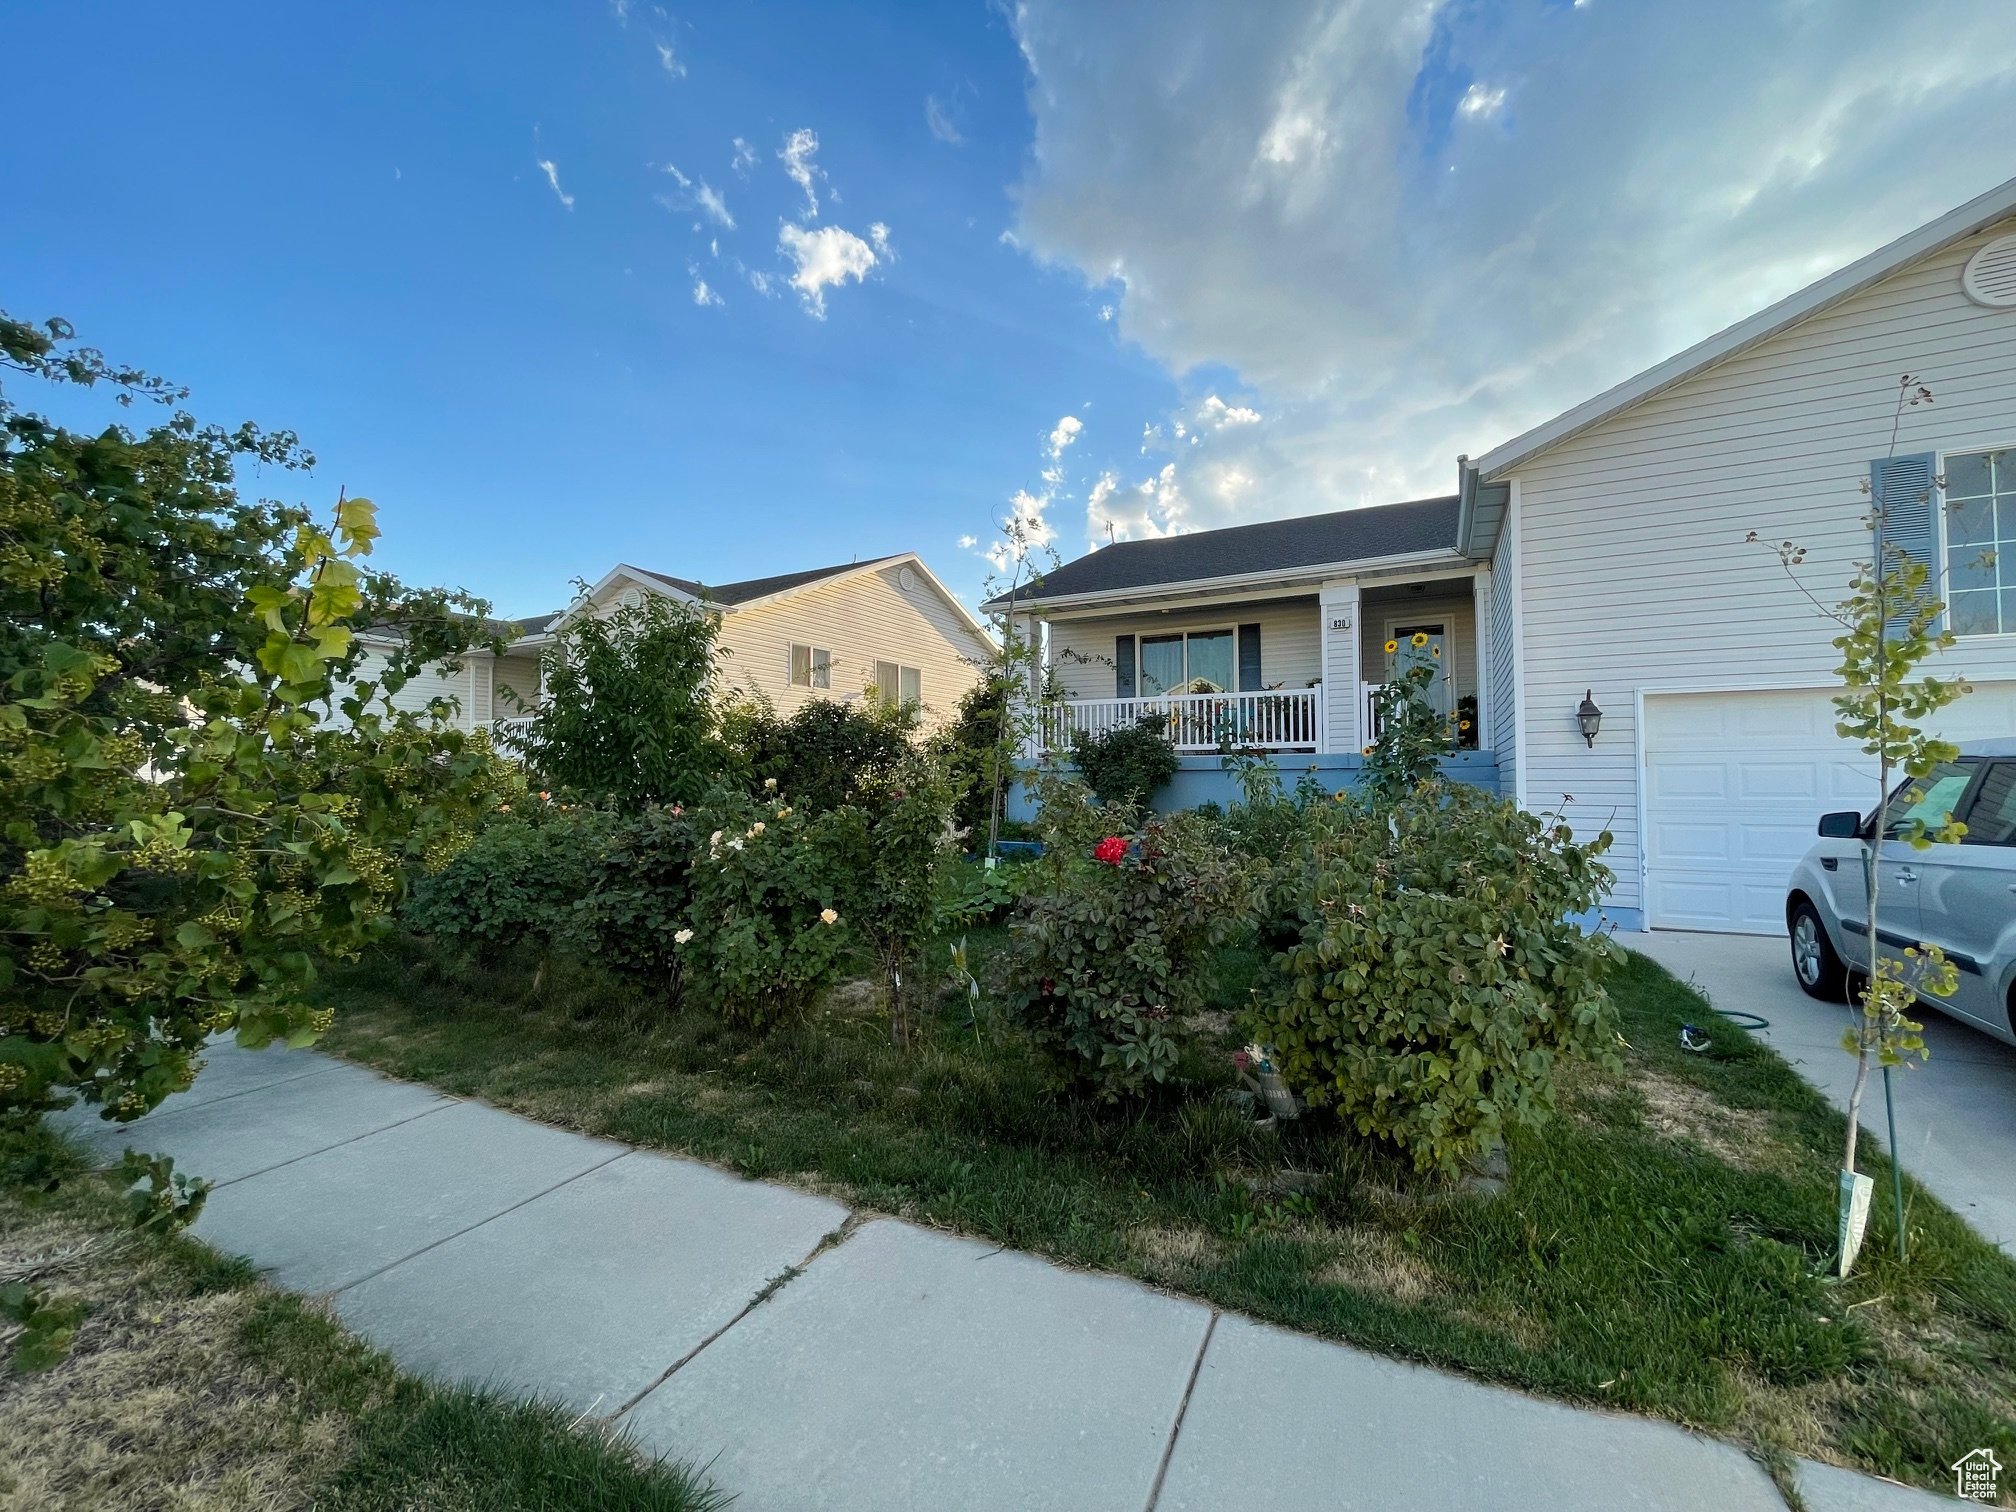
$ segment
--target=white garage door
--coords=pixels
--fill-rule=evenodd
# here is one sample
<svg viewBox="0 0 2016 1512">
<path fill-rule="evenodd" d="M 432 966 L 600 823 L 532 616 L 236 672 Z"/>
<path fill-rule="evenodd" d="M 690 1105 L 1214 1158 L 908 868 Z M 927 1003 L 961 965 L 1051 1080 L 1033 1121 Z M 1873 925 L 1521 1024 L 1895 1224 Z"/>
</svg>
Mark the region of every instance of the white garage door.
<svg viewBox="0 0 2016 1512">
<path fill-rule="evenodd" d="M 1645 702 L 1646 922 L 1655 928 L 1770 934 L 1783 933 L 1785 887 L 1792 868 L 1813 842 L 1817 818 L 1831 810 L 1875 807 L 1875 764 L 1833 733 L 1835 714 L 1825 691 L 1647 695 Z M 1946 712 L 1940 734 L 1958 740 L 2016 735 L 2016 683 L 1983 684 Z"/>
</svg>

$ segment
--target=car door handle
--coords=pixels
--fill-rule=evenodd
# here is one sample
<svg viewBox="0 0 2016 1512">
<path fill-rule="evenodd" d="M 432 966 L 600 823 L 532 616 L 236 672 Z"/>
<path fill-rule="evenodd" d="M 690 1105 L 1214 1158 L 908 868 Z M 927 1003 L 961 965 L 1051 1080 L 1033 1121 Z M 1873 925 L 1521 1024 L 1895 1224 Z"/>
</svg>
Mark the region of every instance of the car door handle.
<svg viewBox="0 0 2016 1512">
<path fill-rule="evenodd" d="M 1908 867 L 1901 870 L 1897 875 L 1897 880 L 1901 883 L 1915 883 L 1918 879 L 1918 875 Z"/>
</svg>

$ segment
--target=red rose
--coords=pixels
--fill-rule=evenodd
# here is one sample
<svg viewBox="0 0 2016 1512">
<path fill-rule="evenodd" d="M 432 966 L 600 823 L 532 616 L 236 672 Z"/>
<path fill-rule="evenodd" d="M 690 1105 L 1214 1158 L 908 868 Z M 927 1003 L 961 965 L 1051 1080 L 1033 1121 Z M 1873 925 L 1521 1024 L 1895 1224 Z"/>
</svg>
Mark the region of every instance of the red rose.
<svg viewBox="0 0 2016 1512">
<path fill-rule="evenodd" d="M 1110 836 L 1099 842 L 1094 851 L 1094 857 L 1097 861 L 1114 866 L 1120 865 L 1125 858 L 1128 846 L 1125 839 L 1115 836 Z"/>
</svg>

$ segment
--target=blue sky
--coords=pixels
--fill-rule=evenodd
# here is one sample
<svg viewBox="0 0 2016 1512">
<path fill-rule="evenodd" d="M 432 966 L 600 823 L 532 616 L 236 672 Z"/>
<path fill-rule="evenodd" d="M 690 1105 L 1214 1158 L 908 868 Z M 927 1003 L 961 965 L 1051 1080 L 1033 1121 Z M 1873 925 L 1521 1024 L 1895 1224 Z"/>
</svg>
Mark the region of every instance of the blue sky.
<svg viewBox="0 0 2016 1512">
<path fill-rule="evenodd" d="M 970 592 L 984 569 L 956 540 L 985 533 L 1018 485 L 1037 482 L 1046 437 L 1062 414 L 1157 413 L 1175 394 L 1165 369 L 1119 340 L 1084 278 L 1040 265 L 1001 240 L 1031 133 L 1020 55 L 1004 17 L 982 6 L 726 6 L 670 15 L 601 5 L 419 6 L 13 5 L 0 31 L 7 54 L 70 62 L 13 76 L 0 161 L 0 305 L 25 318 L 60 313 L 107 351 L 193 386 L 198 414 L 295 428 L 321 458 L 309 498 L 346 486 L 380 501 L 386 562 L 416 579 L 460 582 L 516 613 L 551 607 L 620 559 L 716 581 L 913 548 Z M 823 320 L 791 288 L 779 230 L 802 221 L 861 237 L 885 224 L 890 255 L 862 281 L 822 289 Z M 778 154 L 794 131 L 816 134 L 818 220 Z M 698 205 L 703 183 L 721 198 L 732 230 Z M 722 303 L 695 304 L 696 278 Z M 565 203 L 537 164 L 552 162 Z"/>
<path fill-rule="evenodd" d="M 466 585 L 512 614 L 546 610 L 620 559 L 715 582 L 913 548 L 974 601 L 993 523 L 1011 509 L 1043 522 L 1067 558 L 1095 542 L 1447 491 L 1459 450 L 1475 454 L 2016 173 L 2016 54 L 2006 0 L 1929 0 L 1910 8 L 1842 0 L 1316 0 L 894 5 L 359 4 L 325 7 L 14 2 L 0 19 L 10 87 L 0 99 L 0 305 L 21 318 L 61 314 L 110 353 L 192 385 L 198 414 L 297 429 L 322 462 L 291 494 L 326 503 L 340 484 L 381 502 L 385 563 L 416 580 Z"/>
</svg>

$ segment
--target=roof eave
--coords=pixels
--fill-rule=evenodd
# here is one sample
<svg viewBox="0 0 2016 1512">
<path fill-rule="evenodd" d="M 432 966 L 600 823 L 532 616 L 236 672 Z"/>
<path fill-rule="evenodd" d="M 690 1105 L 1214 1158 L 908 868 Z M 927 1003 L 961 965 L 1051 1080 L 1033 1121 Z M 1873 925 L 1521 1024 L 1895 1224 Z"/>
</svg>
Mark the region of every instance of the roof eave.
<svg viewBox="0 0 2016 1512">
<path fill-rule="evenodd" d="M 1438 547 L 1429 550 L 1213 577 L 1145 584 L 1073 594 L 1014 599 L 999 597 L 982 605 L 983 612 L 1010 612 L 1012 607 L 1028 613 L 1038 609 L 1063 609 L 1167 598 L 1190 597 L 1245 588 L 1282 587 L 1320 587 L 1326 580 L 1394 567 L 1452 565 L 1470 565 L 1469 560 L 1452 547 Z"/>
<path fill-rule="evenodd" d="M 1494 449 L 1475 463 L 1481 481 L 1498 481 L 1535 456 L 1800 323 L 1972 235 L 2016 213 L 2016 179 L 2011 179 L 1910 233 Z"/>
</svg>

